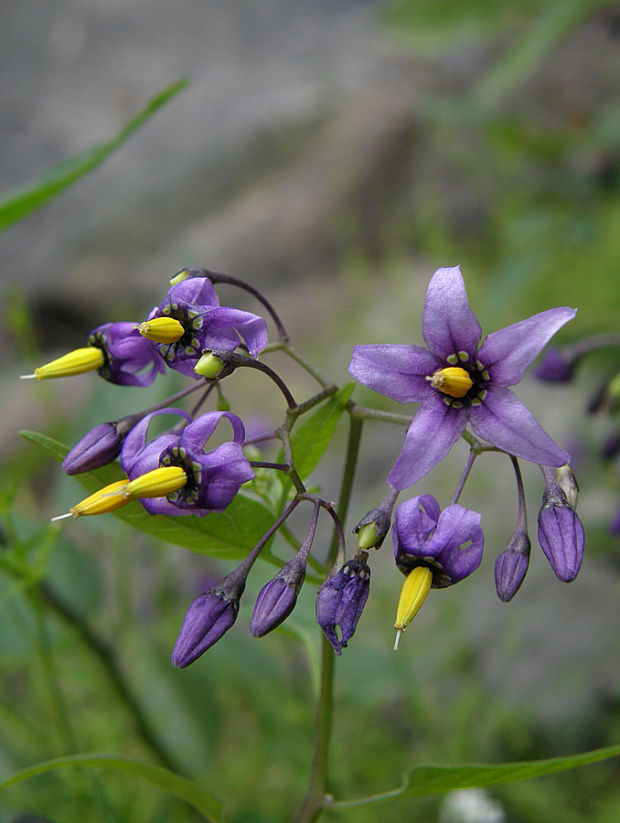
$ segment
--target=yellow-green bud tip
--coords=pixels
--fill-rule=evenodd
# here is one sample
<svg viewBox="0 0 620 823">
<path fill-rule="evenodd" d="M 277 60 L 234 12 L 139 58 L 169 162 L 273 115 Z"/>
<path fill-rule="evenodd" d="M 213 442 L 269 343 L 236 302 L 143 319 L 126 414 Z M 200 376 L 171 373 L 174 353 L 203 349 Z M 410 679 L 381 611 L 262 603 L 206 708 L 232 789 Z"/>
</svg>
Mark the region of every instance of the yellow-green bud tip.
<svg viewBox="0 0 620 823">
<path fill-rule="evenodd" d="M 379 541 L 377 530 L 376 523 L 372 522 L 361 527 L 357 532 L 358 546 L 360 549 L 365 550 L 375 547 Z"/>
<path fill-rule="evenodd" d="M 138 330 L 142 336 L 151 341 L 164 344 L 168 344 L 176 342 L 185 334 L 185 330 L 182 324 L 177 320 L 171 317 L 161 316 L 138 324 Z"/>
<path fill-rule="evenodd" d="M 454 367 L 448 367 L 438 370 L 431 376 L 426 378 L 430 381 L 432 387 L 437 389 L 441 392 L 455 398 L 460 398 L 464 397 L 472 386 L 473 382 L 465 369 L 456 366 Z"/>
<path fill-rule="evenodd" d="M 187 482 L 187 476 L 185 470 L 179 466 L 170 466 L 158 468 L 142 475 L 129 482 L 126 487 L 125 493 L 130 499 L 139 498 L 164 497 L 183 487 Z"/>
<path fill-rule="evenodd" d="M 419 565 L 408 574 L 402 587 L 397 608 L 397 613 L 394 627 L 397 631 L 394 649 L 397 650 L 401 632 L 404 631 L 419 611 L 430 590 L 432 581 L 432 573 L 430 569 Z"/>
<path fill-rule="evenodd" d="M 223 361 L 210 352 L 206 352 L 198 361 L 193 370 L 198 374 L 209 379 L 213 379 L 217 377 L 224 365 Z"/>
<path fill-rule="evenodd" d="M 187 269 L 182 269 L 171 277 L 169 281 L 170 285 L 173 286 L 184 281 L 189 277 L 189 273 Z"/>
<path fill-rule="evenodd" d="M 98 369 L 104 365 L 105 359 L 103 351 L 93 345 L 77 349 L 43 365 L 34 370 L 34 376 L 37 380 L 70 376 Z M 32 378 L 28 374 L 26 378 Z"/>
</svg>

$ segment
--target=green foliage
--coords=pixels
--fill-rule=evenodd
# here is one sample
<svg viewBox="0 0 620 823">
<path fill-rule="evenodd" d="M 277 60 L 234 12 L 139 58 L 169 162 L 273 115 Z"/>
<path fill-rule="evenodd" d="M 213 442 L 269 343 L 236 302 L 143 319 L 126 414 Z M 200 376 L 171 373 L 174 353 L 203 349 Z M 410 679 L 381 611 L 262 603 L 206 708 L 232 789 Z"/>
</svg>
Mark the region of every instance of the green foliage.
<svg viewBox="0 0 620 823">
<path fill-rule="evenodd" d="M 0 231 L 4 230 L 13 223 L 23 219 L 101 164 L 122 145 L 163 106 L 186 87 L 188 83 L 187 79 L 183 78 L 159 93 L 109 141 L 93 146 L 82 153 L 55 166 L 31 182 L 8 191 L 0 201 Z"/>
<path fill-rule="evenodd" d="M 309 415 L 294 431 L 291 437 L 291 444 L 297 470 L 302 479 L 308 477 L 317 466 L 330 443 L 335 431 L 338 422 L 355 387 L 355 383 L 349 383 L 340 389 L 337 394 L 321 405 L 314 413 Z"/>
</svg>

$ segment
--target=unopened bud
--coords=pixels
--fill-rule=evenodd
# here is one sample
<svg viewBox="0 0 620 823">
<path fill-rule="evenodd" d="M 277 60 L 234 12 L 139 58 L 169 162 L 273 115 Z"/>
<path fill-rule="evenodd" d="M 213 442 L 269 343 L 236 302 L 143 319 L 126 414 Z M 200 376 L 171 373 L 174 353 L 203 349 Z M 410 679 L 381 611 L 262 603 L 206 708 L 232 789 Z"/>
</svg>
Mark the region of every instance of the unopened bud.
<svg viewBox="0 0 620 823">
<path fill-rule="evenodd" d="M 113 461 L 120 453 L 123 441 L 123 437 L 119 435 L 116 424 L 108 422 L 97 425 L 86 434 L 68 453 L 62 463 L 62 467 L 66 474 L 73 475 L 94 470 Z"/>
<path fill-rule="evenodd" d="M 527 533 L 518 530 L 513 535 L 506 549 L 498 557 L 495 564 L 495 580 L 498 597 L 504 602 L 509 602 L 517 592 L 522 583 L 528 569 L 531 544 Z"/>
<path fill-rule="evenodd" d="M 205 352 L 194 367 L 194 371 L 198 374 L 209 379 L 215 379 L 220 373 L 224 365 L 223 361 L 211 352 Z"/>
</svg>

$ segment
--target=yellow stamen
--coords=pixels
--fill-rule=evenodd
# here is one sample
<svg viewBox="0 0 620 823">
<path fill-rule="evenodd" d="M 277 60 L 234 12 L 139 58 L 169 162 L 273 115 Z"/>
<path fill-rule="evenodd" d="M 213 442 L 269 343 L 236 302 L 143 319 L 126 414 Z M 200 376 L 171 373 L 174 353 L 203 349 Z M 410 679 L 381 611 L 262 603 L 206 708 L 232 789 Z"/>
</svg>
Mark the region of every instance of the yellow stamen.
<svg viewBox="0 0 620 823">
<path fill-rule="evenodd" d="M 177 342 L 185 334 L 185 330 L 182 324 L 177 320 L 171 317 L 161 316 L 141 323 L 138 327 L 140 334 L 150 341 L 167 344 Z"/>
<path fill-rule="evenodd" d="M 126 491 L 128 481 L 127 478 L 117 481 L 102 488 L 77 504 L 70 509 L 71 514 L 76 518 L 80 516 L 101 514 L 113 511 L 121 507 L 130 502 L 131 498 L 127 496 Z"/>
<path fill-rule="evenodd" d="M 430 569 L 419 565 L 408 574 L 402 587 L 397 608 L 397 613 L 394 628 L 398 631 L 394 648 L 397 649 L 400 635 L 407 627 L 420 609 L 430 590 L 433 576 Z"/>
<path fill-rule="evenodd" d="M 92 346 L 88 346 L 83 348 L 79 348 L 35 369 L 34 374 L 37 380 L 75 375 L 100 368 L 104 365 L 105 359 L 103 351 L 99 348 Z"/>
<path fill-rule="evenodd" d="M 224 364 L 222 360 L 218 358 L 210 352 L 203 354 L 194 367 L 194 371 L 198 374 L 207 378 L 212 379 L 216 378 L 222 369 Z"/>
<path fill-rule="evenodd" d="M 187 474 L 181 466 L 170 466 L 155 469 L 136 478 L 127 484 L 125 492 L 128 497 L 136 498 L 164 497 L 183 487 L 187 482 Z"/>
<path fill-rule="evenodd" d="M 460 367 L 455 366 L 438 370 L 431 377 L 427 377 L 430 381 L 432 387 L 437 389 L 441 392 L 455 398 L 460 398 L 464 397 L 472 386 L 473 382 L 470 377 L 467 371 Z"/>
</svg>

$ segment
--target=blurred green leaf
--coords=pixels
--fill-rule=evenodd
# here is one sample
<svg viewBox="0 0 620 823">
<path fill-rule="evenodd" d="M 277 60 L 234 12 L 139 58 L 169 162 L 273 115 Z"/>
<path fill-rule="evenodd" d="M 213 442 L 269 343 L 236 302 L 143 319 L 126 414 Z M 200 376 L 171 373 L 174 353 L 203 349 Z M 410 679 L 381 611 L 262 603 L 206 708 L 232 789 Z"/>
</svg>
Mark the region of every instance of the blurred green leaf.
<svg viewBox="0 0 620 823">
<path fill-rule="evenodd" d="M 355 387 L 355 383 L 349 383 L 342 387 L 336 394 L 323 404 L 298 427 L 294 431 L 291 437 L 291 444 L 297 471 L 301 478 L 307 477 L 319 463 L 332 438 L 337 424 Z"/>
<path fill-rule="evenodd" d="M 224 512 L 211 514 L 205 517 L 150 515 L 135 501 L 111 514 L 141 531 L 171 543 L 199 553 L 230 558 L 245 556 L 271 526 L 274 518 L 267 508 L 257 501 L 239 494 Z M 122 478 L 123 474 L 118 464 L 112 463 L 95 471 L 74 476 L 91 494 L 106 485 Z M 29 431 L 23 431 L 19 434 L 25 439 L 37 445 L 61 461 L 69 450 L 67 446 L 40 433 Z"/>
<path fill-rule="evenodd" d="M 72 756 L 62 757 L 42 762 L 17 772 L 0 782 L 0 790 L 42 774 L 64 768 L 96 768 L 111 769 L 135 775 L 169 792 L 192 806 L 214 823 L 221 821 L 222 802 L 196 782 L 180 776 L 165 768 L 126 757 L 103 754 L 82 754 Z"/>
<path fill-rule="evenodd" d="M 138 129 L 172 98 L 188 85 L 188 79 L 182 78 L 158 94 L 109 141 L 94 145 L 82 153 L 67 160 L 53 167 L 31 182 L 9 190 L 0 201 L 0 232 L 30 214 L 99 165 L 121 146 Z"/>
<path fill-rule="evenodd" d="M 614 757 L 620 756 L 620 744 L 567 757 L 491 765 L 435 766 L 417 766 L 409 772 L 402 787 L 388 792 L 352 801 L 337 802 L 330 806 L 330 810 L 338 811 L 358 806 L 385 801 L 400 797 L 415 797 L 443 793 L 469 787 L 485 787 L 529 779 L 568 770 L 602 761 Z"/>
</svg>

